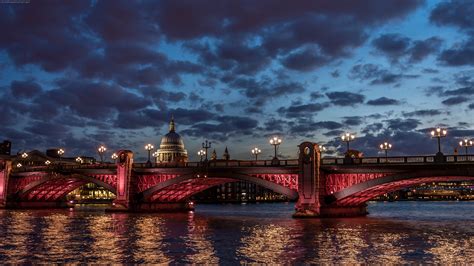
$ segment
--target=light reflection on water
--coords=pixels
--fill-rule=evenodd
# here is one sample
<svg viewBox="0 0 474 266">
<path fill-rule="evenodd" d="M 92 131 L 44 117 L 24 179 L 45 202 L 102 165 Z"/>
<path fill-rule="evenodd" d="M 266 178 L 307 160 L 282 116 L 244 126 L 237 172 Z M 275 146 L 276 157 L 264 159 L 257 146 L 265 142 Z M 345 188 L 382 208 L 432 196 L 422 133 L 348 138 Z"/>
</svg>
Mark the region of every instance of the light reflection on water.
<svg viewBox="0 0 474 266">
<path fill-rule="evenodd" d="M 78 262 L 101 263 L 196 263 L 219 264 L 258 263 L 338 263 L 403 264 L 416 262 L 441 264 L 454 263 L 473 264 L 474 258 L 474 202 L 407 202 L 385 203 L 369 203 L 370 216 L 363 218 L 341 219 L 292 219 L 293 204 L 199 205 L 196 212 L 177 214 L 148 214 L 106 213 L 102 211 L 34 210 L 0 210 L 0 261 L 14 263 L 42 262 L 47 263 Z"/>
</svg>

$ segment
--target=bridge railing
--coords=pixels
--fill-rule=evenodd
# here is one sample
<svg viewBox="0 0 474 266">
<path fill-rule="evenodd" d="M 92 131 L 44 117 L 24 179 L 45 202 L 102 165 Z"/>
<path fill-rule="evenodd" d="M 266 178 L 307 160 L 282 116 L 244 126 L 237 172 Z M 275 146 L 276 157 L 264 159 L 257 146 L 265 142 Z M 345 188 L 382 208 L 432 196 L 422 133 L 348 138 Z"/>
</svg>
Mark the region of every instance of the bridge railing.
<svg viewBox="0 0 474 266">
<path fill-rule="evenodd" d="M 278 164 L 274 164 L 273 160 L 254 160 L 250 161 L 236 160 L 212 160 L 205 162 L 181 162 L 159 163 L 152 163 L 151 165 L 146 163 L 134 163 L 133 166 L 135 168 L 163 168 L 194 167 L 200 167 L 204 166 L 213 167 L 255 167 L 278 166 L 298 166 L 298 159 L 293 159 L 291 160 L 280 160 Z"/>
<path fill-rule="evenodd" d="M 350 158 L 349 163 L 346 158 L 321 158 L 321 165 L 329 165 L 354 164 L 415 164 L 436 163 L 436 156 L 402 156 L 400 157 L 374 157 L 354 158 Z M 449 155 L 445 156 L 443 162 L 447 163 L 468 162 L 474 162 L 474 155 Z"/>
</svg>

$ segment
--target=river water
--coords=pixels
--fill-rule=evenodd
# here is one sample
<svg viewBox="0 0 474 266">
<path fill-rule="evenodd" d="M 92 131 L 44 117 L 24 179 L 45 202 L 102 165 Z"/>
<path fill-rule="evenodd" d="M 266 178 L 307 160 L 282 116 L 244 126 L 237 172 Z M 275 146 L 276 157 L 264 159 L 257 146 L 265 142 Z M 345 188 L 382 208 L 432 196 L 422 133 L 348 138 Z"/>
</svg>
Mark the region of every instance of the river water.
<svg viewBox="0 0 474 266">
<path fill-rule="evenodd" d="M 362 218 L 336 219 L 292 219 L 293 203 L 277 203 L 234 205 L 199 205 L 194 212 L 175 214 L 145 214 L 105 213 L 102 209 L 46 210 L 0 210 L 0 263 L 59 263 L 76 262 L 99 263 L 168 263 L 179 264 L 188 263 L 225 264 L 262 263 L 296 264 L 309 263 L 375 263 L 379 264 L 432 263 L 440 264 L 453 263 L 474 264 L 474 202 L 369 202 L 369 216 Z"/>
</svg>

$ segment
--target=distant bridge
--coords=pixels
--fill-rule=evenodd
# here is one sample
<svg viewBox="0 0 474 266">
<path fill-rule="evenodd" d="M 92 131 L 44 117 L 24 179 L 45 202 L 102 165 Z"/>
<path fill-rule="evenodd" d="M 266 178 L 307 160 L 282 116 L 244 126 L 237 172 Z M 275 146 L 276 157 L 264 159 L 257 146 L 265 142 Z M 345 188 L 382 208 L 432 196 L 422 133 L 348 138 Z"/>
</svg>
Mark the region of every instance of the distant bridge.
<svg viewBox="0 0 474 266">
<path fill-rule="evenodd" d="M 12 167 L 10 158 L 0 159 L 0 207 L 51 207 L 64 204 L 66 195 L 75 189 L 87 183 L 94 183 L 116 194 L 111 210 L 154 211 L 193 208 L 188 203 L 190 197 L 213 186 L 242 180 L 254 183 L 282 194 L 291 199 L 297 199 L 295 217 L 332 216 L 354 216 L 366 214 L 365 203 L 374 197 L 397 190 L 426 182 L 474 180 L 474 156 L 444 156 L 441 161 L 439 156 L 426 156 L 355 158 L 320 158 L 319 146 L 315 143 L 305 142 L 299 145 L 300 153 L 298 160 L 280 160 L 277 164 L 273 161 L 226 161 L 192 162 L 188 163 L 147 165 L 133 163 L 133 153 L 129 151 L 119 151 L 119 161 L 115 164 L 61 165 Z"/>
</svg>

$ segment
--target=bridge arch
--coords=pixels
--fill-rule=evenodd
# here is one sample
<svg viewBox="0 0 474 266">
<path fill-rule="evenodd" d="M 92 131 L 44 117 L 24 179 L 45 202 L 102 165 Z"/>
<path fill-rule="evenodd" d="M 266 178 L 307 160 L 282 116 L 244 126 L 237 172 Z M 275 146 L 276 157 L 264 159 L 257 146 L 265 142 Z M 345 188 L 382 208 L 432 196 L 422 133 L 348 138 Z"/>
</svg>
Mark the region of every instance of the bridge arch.
<svg viewBox="0 0 474 266">
<path fill-rule="evenodd" d="M 286 187 L 276 183 L 259 178 L 258 177 L 246 174 L 234 172 L 222 173 L 210 174 L 205 177 L 194 174 L 186 174 L 167 180 L 147 189 L 138 195 L 139 199 L 145 202 L 153 201 L 157 199 L 157 194 L 166 189 L 179 189 L 180 184 L 182 186 L 186 185 L 187 190 L 173 198 L 175 200 L 183 200 L 192 196 L 209 188 L 227 183 L 241 181 L 245 181 L 253 183 L 271 190 L 286 196 L 291 199 L 296 199 L 298 195 L 297 191 Z"/>
<path fill-rule="evenodd" d="M 326 197 L 326 203 L 342 206 L 356 206 L 364 203 L 376 197 L 384 194 L 424 183 L 450 181 L 467 181 L 474 180 L 474 173 L 473 169 L 444 169 L 440 170 L 428 170 L 409 172 L 385 176 L 356 184 L 341 190 Z"/>
<path fill-rule="evenodd" d="M 72 191 L 87 183 L 93 183 L 106 189 L 115 194 L 116 194 L 116 188 L 112 185 L 90 176 L 78 173 L 66 175 L 49 173 L 42 178 L 36 181 L 34 181 L 28 184 L 22 189 L 14 194 L 16 198 L 22 200 L 30 200 L 34 198 L 40 199 L 46 201 L 57 201 Z"/>
</svg>

